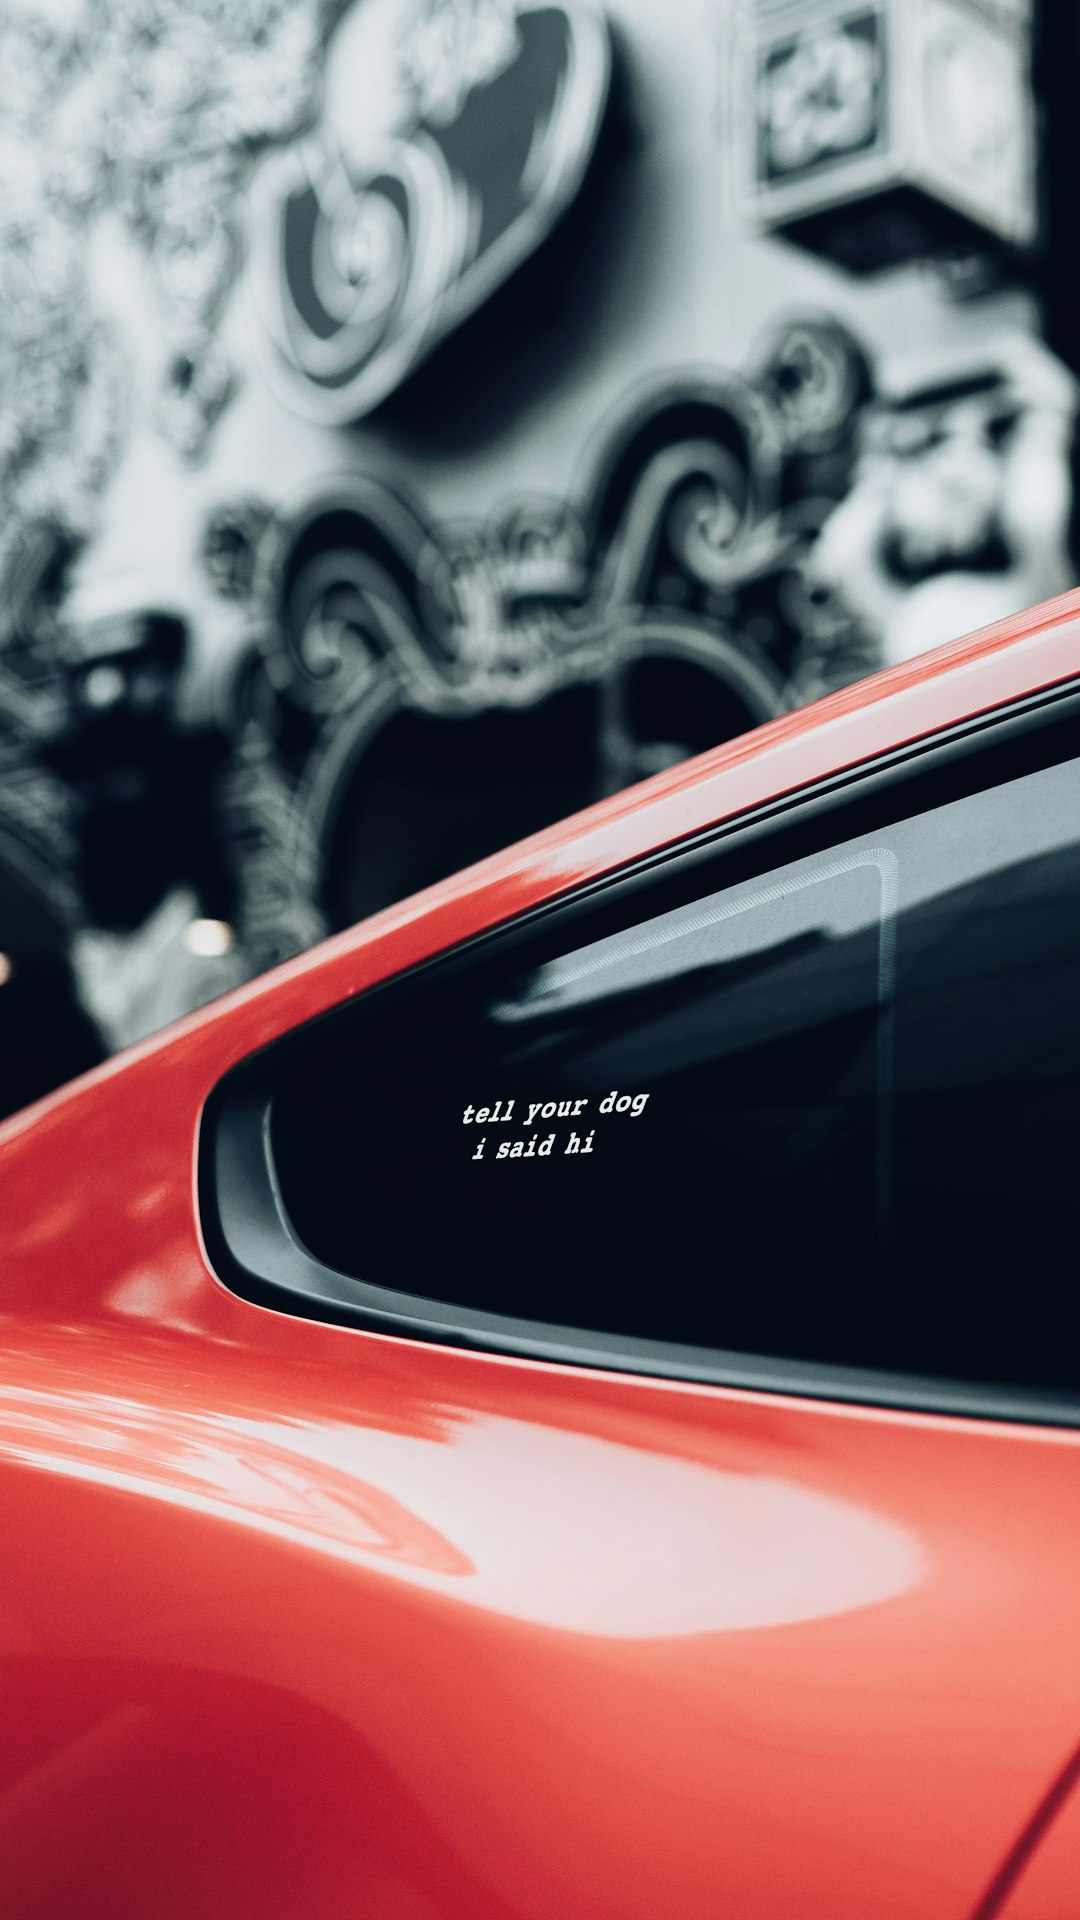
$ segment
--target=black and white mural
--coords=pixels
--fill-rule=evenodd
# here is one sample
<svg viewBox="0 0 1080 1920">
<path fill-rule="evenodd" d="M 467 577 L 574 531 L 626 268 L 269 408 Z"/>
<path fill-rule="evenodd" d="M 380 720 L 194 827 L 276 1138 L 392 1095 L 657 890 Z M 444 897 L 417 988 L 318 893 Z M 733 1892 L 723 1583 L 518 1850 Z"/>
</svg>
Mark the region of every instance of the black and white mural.
<svg viewBox="0 0 1080 1920">
<path fill-rule="evenodd" d="M 322 936 L 553 819 L 839 685 L 1074 584 L 1075 298 L 1062 249 L 1073 201 L 1060 190 L 1080 35 L 1018 0 L 427 0 L 0 0 L 0 1106 L 5 1111 Z"/>
</svg>

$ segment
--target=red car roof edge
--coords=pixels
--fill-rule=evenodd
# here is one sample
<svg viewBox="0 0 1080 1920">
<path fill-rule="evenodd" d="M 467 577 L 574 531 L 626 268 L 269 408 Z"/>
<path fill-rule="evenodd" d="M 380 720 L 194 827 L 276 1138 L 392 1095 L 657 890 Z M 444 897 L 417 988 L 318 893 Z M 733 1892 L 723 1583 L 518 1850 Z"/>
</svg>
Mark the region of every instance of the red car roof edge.
<svg viewBox="0 0 1080 1920">
<path fill-rule="evenodd" d="M 877 672 L 621 790 L 540 830 L 375 913 L 276 969 L 273 978 L 310 965 L 314 956 L 326 957 L 405 925 L 493 882 L 535 867 L 545 856 L 619 823 L 629 814 L 643 814 L 752 762 L 760 765 L 771 752 L 811 734 L 827 737 L 830 727 L 906 692 L 941 682 L 1026 640 L 1038 641 L 1080 623 L 1079 588 L 954 640 L 910 660 Z M 872 745 L 865 743 L 850 757 L 824 755 L 821 768 L 748 801 L 733 795 L 734 804 L 720 806 L 702 828 L 736 816 L 751 806 L 927 736 L 953 720 L 959 722 L 1080 675 L 1080 631 L 1074 656 L 1067 662 L 1049 661 L 1002 693 L 999 689 L 943 718 L 940 714 L 906 732 L 902 729 Z M 679 836 L 678 830 L 649 842 L 649 851 L 657 850 Z M 594 877 L 607 869 L 601 862 L 587 869 Z"/>
</svg>

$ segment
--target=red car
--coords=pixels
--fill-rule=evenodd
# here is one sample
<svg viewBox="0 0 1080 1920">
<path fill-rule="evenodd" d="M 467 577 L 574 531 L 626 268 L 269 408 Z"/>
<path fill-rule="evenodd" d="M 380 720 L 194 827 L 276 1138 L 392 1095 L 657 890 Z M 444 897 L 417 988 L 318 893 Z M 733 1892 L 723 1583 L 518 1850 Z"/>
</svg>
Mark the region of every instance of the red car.
<svg viewBox="0 0 1080 1920">
<path fill-rule="evenodd" d="M 0 1132 L 2 1250 L 0 1883 L 5 1920 L 677 1920 L 1075 1920 L 1080 1899 L 1080 595 L 834 696 L 616 798 L 336 939 L 29 1109 Z"/>
</svg>

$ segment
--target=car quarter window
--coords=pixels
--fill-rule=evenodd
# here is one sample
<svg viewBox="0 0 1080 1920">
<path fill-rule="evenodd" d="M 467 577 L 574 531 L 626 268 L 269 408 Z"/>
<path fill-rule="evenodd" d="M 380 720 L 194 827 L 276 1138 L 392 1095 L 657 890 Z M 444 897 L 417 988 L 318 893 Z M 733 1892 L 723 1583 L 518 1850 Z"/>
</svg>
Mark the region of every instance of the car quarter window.
<svg viewBox="0 0 1080 1920">
<path fill-rule="evenodd" d="M 658 866 L 566 913 L 423 969 L 327 1021 L 275 1064 L 268 1141 L 281 1206 L 297 1242 L 326 1270 L 460 1312 L 638 1342 L 989 1385 L 1080 1396 L 1080 1296 L 1075 1197 L 1080 1118 L 1080 749 L 1072 719 L 930 769 L 904 769 L 869 792 L 856 783 L 822 814 L 789 813 L 766 833 Z"/>
</svg>

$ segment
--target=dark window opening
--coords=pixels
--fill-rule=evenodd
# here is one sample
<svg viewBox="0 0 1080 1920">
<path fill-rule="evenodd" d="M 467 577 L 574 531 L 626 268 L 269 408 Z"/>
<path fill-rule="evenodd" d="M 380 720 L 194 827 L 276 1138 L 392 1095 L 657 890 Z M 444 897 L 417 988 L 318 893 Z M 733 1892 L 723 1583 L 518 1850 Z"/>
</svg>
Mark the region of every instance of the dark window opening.
<svg viewBox="0 0 1080 1920">
<path fill-rule="evenodd" d="M 755 843 L 673 859 L 525 932 L 513 929 L 373 993 L 272 1055 L 270 1149 L 282 1203 L 296 1238 L 323 1267 L 418 1301 L 604 1336 L 1071 1396 L 1080 1393 L 1080 1264 L 1076 1244 L 1075 1171 L 1080 1119 L 1080 745 L 1071 722 L 924 774 L 908 771 L 871 794 L 857 785 L 823 820 L 808 807 Z"/>
</svg>

